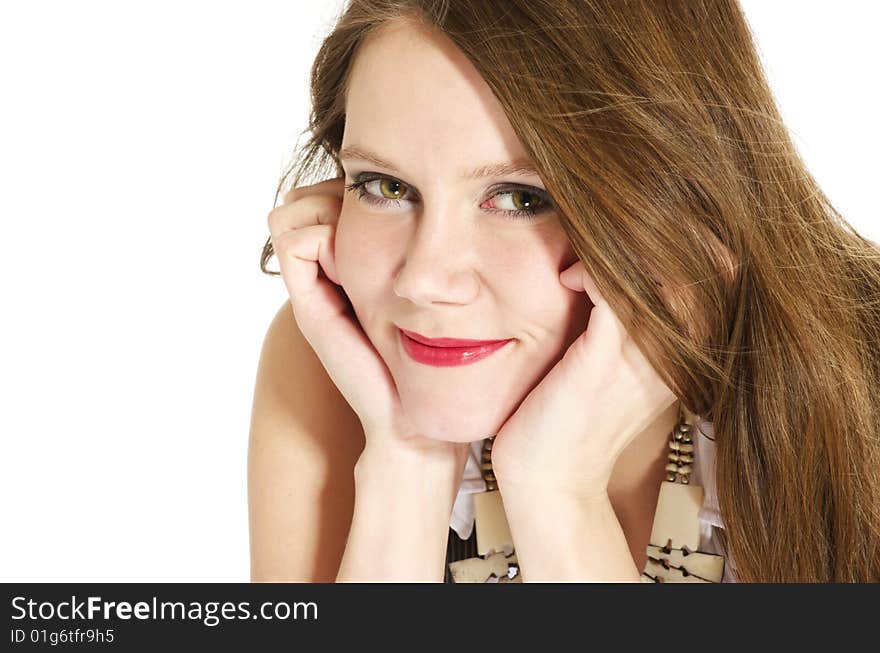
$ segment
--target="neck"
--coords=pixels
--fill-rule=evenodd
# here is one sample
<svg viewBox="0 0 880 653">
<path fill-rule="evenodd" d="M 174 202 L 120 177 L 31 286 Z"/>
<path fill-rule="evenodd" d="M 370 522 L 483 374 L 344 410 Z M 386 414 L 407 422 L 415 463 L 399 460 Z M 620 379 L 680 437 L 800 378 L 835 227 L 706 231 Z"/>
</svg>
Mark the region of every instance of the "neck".
<svg viewBox="0 0 880 653">
<path fill-rule="evenodd" d="M 620 454 L 610 477 L 608 488 L 608 495 L 627 540 L 638 570 L 643 568 L 647 559 L 646 548 L 649 543 L 661 482 L 665 481 L 669 439 L 679 419 L 679 402 L 675 402 L 629 444 Z"/>
</svg>

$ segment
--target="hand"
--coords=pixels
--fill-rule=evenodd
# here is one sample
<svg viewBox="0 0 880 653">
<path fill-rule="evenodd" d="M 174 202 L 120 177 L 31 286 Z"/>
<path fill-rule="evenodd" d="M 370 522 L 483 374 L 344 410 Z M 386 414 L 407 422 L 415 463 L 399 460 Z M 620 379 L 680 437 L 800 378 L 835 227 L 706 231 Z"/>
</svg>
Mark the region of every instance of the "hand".
<svg viewBox="0 0 880 653">
<path fill-rule="evenodd" d="M 493 469 L 501 487 L 538 487 L 586 497 L 600 496 L 606 492 L 613 467 L 621 451 L 677 399 L 644 357 L 603 298 L 579 260 L 560 274 L 562 284 L 576 292 L 586 292 L 592 305 L 586 330 L 572 343 L 562 358 L 529 394 L 502 426 L 495 439 L 492 452 Z"/>
<path fill-rule="evenodd" d="M 272 243 L 290 299 L 298 327 L 317 355 L 333 382 L 360 419 L 370 450 L 376 445 L 385 454 L 390 449 L 446 458 L 449 454 L 457 465 L 466 459 L 468 443 L 452 443 L 436 441 L 417 434 L 402 409 L 395 383 L 386 365 L 364 332 L 339 281 L 335 259 L 335 235 L 344 195 L 344 177 L 337 177 L 309 186 L 295 188 L 285 195 L 283 203 L 269 212 L 268 221 Z"/>
</svg>

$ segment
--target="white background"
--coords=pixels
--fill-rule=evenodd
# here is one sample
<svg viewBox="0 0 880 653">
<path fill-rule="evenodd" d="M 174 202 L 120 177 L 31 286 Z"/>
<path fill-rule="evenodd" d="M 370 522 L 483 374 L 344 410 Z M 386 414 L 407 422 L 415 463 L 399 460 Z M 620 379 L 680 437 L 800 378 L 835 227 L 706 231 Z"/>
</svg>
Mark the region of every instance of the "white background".
<svg viewBox="0 0 880 653">
<path fill-rule="evenodd" d="M 320 40 L 341 4 L 336 0 L 269 2 L 47 2 L 22 0 L 0 4 L 0 266 L 3 316 L 0 322 L 0 520 L 0 581 L 249 581 L 246 478 L 247 439 L 256 366 L 265 329 L 286 296 L 282 279 L 261 274 L 259 261 L 276 184 L 308 116 L 308 73 Z M 742 0 L 783 115 L 814 175 L 844 216 L 869 239 L 880 240 L 876 203 L 878 135 L 875 74 L 880 57 L 877 4 L 864 1 Z"/>
</svg>

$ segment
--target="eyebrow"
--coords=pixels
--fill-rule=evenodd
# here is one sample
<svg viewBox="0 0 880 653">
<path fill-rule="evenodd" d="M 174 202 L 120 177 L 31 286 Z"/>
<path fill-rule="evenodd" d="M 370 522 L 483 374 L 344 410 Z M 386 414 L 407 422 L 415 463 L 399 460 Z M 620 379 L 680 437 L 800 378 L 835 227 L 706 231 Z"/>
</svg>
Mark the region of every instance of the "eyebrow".
<svg viewBox="0 0 880 653">
<path fill-rule="evenodd" d="M 520 159 L 512 162 L 489 163 L 472 169 L 467 169 L 460 171 L 460 177 L 464 180 L 477 180 L 490 177 L 513 175 L 523 175 L 540 176 L 532 161 Z M 339 159 L 355 159 L 370 162 L 402 176 L 397 166 L 391 162 L 362 147 L 355 145 L 350 145 L 340 150 Z"/>
</svg>

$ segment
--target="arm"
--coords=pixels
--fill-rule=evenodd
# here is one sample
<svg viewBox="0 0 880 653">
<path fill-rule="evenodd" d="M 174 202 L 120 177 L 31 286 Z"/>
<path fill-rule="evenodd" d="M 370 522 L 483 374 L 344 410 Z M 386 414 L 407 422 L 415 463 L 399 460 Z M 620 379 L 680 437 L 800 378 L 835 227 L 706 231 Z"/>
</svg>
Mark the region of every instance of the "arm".
<svg viewBox="0 0 880 653">
<path fill-rule="evenodd" d="M 364 434 L 358 419 L 334 385 L 297 327 L 289 302 L 285 302 L 270 325 L 263 344 L 254 391 L 247 461 L 251 582 L 333 582 L 338 570 L 351 520 L 354 498 L 353 468 L 364 446 Z"/>
<path fill-rule="evenodd" d="M 446 547 L 451 511 L 467 457 L 458 454 L 451 464 L 448 456 L 440 457 L 370 447 L 369 443 L 355 466 L 355 504 L 351 527 L 336 582 L 444 582 Z"/>
<path fill-rule="evenodd" d="M 622 529 L 607 494 L 600 493 L 588 499 L 558 492 L 542 493 L 520 488 L 502 488 L 504 505 L 524 582 L 638 582 L 640 577 Z"/>
</svg>

